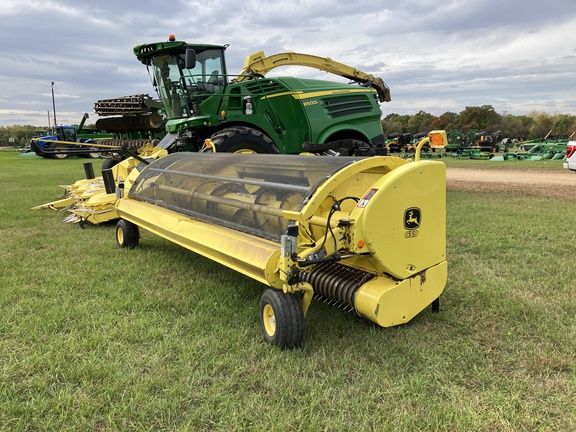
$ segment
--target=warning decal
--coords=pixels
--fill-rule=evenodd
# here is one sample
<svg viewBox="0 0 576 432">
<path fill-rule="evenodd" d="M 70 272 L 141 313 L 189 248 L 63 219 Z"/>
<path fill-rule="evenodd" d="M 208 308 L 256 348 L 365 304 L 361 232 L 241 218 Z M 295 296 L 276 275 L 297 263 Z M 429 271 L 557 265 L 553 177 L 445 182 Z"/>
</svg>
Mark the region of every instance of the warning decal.
<svg viewBox="0 0 576 432">
<path fill-rule="evenodd" d="M 371 188 L 358 203 L 357 207 L 361 208 L 365 208 L 370 200 L 378 190 L 378 189 Z"/>
</svg>

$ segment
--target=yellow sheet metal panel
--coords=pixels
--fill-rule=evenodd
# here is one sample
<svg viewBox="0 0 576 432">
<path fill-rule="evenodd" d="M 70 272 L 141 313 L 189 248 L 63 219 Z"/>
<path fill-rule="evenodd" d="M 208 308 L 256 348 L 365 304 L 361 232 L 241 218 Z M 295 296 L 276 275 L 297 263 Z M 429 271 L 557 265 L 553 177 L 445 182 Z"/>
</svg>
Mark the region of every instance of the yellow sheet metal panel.
<svg viewBox="0 0 576 432">
<path fill-rule="evenodd" d="M 356 294 L 355 303 L 355 309 L 358 314 L 383 327 L 388 327 L 403 324 L 409 321 L 441 295 L 445 287 L 447 276 L 447 262 L 445 261 L 410 278 L 398 281 L 385 277 L 380 277 L 373 279 L 362 286 Z"/>
<path fill-rule="evenodd" d="M 100 193 L 93 195 L 82 203 L 69 210 L 69 212 L 79 217 L 78 222 L 83 221 L 91 223 L 96 225 L 113 220 L 118 219 L 114 204 L 116 195 L 115 193 L 107 194 L 103 191 Z"/>
<path fill-rule="evenodd" d="M 32 210 L 49 209 L 57 210 L 60 209 L 70 206 L 74 204 L 74 200 L 71 198 L 66 198 L 55 201 L 54 201 L 37 206 L 33 207 Z"/>
<path fill-rule="evenodd" d="M 356 224 L 353 241 L 355 245 L 364 244 L 363 248 L 357 247 L 356 252 L 369 251 L 371 255 L 368 259 L 380 272 L 388 274 L 397 279 L 404 279 L 446 260 L 445 164 L 437 161 L 423 161 L 417 163 L 413 162 L 399 167 L 387 174 L 365 191 L 363 196 L 351 213 L 351 218 Z"/>
<path fill-rule="evenodd" d="M 116 211 L 123 218 L 141 227 L 192 251 L 196 252 L 263 283 L 276 287 L 281 288 L 283 283 L 275 272 L 276 264 L 280 255 L 280 246 L 276 243 L 227 228 L 190 219 L 183 215 L 149 203 L 128 199 L 122 199 L 117 202 Z"/>
<path fill-rule="evenodd" d="M 371 157 L 369 158 L 358 158 L 348 165 L 344 165 L 338 170 L 325 177 L 323 182 L 315 187 L 310 196 L 301 210 L 303 220 L 319 215 L 333 204 L 336 198 L 341 198 L 347 196 L 351 196 L 360 198 L 364 192 L 373 184 L 382 177 L 395 169 L 408 163 L 406 160 L 395 157 Z M 352 205 L 349 203 L 344 203 L 344 210 L 349 211 L 347 207 Z M 327 157 L 315 157 L 310 159 L 325 158 Z M 322 208 L 325 201 L 324 210 Z"/>
</svg>

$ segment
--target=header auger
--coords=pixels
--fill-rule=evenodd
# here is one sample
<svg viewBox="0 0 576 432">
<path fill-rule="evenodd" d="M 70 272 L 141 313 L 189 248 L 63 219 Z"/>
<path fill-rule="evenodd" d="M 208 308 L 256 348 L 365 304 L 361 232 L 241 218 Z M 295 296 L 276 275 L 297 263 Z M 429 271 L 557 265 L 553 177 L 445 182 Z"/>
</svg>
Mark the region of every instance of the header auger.
<svg viewBox="0 0 576 432">
<path fill-rule="evenodd" d="M 426 142 L 435 149 L 446 144 L 446 133 L 435 130 L 419 144 L 414 162 L 394 157 L 370 157 L 282 156 L 215 153 L 174 153 L 155 160 L 139 172 L 133 170 L 123 187 L 123 197 L 116 202 L 116 211 L 121 218 L 116 227 L 116 241 L 121 248 L 133 248 L 138 245 L 142 228 L 237 271 L 269 286 L 261 298 L 260 307 L 261 326 L 265 340 L 284 349 L 300 346 L 304 333 L 304 317 L 315 295 L 384 327 L 407 323 L 430 304 L 436 312 L 447 277 L 446 246 L 445 165 L 440 161 L 420 160 L 419 153 Z"/>
</svg>

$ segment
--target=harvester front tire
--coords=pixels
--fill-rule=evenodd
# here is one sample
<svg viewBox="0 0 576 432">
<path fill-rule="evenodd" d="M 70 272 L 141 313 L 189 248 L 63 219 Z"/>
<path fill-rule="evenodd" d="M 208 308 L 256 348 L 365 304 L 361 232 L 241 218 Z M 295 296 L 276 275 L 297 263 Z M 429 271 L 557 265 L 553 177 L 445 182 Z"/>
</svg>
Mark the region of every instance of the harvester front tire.
<svg viewBox="0 0 576 432">
<path fill-rule="evenodd" d="M 305 320 L 300 298 L 294 294 L 286 294 L 279 290 L 270 288 L 265 291 L 261 298 L 260 305 L 260 320 L 264 338 L 265 341 L 282 349 L 292 349 L 300 346 L 303 341 Z"/>
<path fill-rule="evenodd" d="M 261 131 L 246 127 L 230 127 L 215 133 L 211 138 L 212 141 L 216 147 L 216 152 L 241 153 L 277 154 L 280 152 L 272 140 L 272 139 Z"/>
<path fill-rule="evenodd" d="M 132 249 L 138 245 L 140 237 L 138 226 L 130 222 L 123 219 L 120 219 L 117 224 L 116 229 L 116 239 L 117 243 L 120 248 L 128 248 Z"/>
</svg>

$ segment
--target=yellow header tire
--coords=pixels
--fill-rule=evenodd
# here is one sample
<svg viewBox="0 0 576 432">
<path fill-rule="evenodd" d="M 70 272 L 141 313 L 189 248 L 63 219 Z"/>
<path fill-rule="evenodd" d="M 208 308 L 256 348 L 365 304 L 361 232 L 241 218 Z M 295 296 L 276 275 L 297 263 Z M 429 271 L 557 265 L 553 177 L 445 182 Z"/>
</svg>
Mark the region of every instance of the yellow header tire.
<svg viewBox="0 0 576 432">
<path fill-rule="evenodd" d="M 286 294 L 279 290 L 270 288 L 266 290 L 262 296 L 260 303 L 260 318 L 264 339 L 265 341 L 282 349 L 291 349 L 299 347 L 302 342 L 304 334 L 304 324 L 305 320 L 300 298 L 294 294 Z"/>
<path fill-rule="evenodd" d="M 117 243 L 120 248 L 128 248 L 132 249 L 138 245 L 140 236 L 138 226 L 126 220 L 122 219 L 118 221 L 116 228 L 116 239 Z"/>
</svg>

